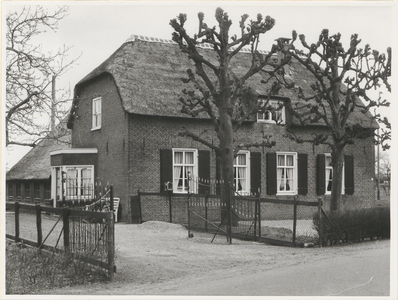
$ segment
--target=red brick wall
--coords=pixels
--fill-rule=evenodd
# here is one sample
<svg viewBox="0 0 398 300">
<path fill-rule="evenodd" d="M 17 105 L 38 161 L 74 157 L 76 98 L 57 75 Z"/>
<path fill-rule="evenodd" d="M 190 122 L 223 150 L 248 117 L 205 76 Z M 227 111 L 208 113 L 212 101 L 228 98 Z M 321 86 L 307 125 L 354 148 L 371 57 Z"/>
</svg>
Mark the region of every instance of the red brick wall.
<svg viewBox="0 0 398 300">
<path fill-rule="evenodd" d="M 130 170 L 129 175 L 130 193 L 136 194 L 138 190 L 148 192 L 159 192 L 160 180 L 160 158 L 159 149 L 169 149 L 179 147 L 194 148 L 208 150 L 210 149 L 199 143 L 187 138 L 178 137 L 177 133 L 181 131 L 183 127 L 216 144 L 217 139 L 209 121 L 199 120 L 185 120 L 173 118 L 148 117 L 135 115 L 131 115 L 129 124 L 130 136 L 129 142 L 130 148 Z M 264 134 L 272 135 L 271 140 L 276 140 L 276 145 L 272 148 L 254 148 L 250 150 L 262 153 L 261 165 L 262 197 L 281 199 L 293 199 L 293 196 L 270 196 L 266 194 L 266 162 L 265 155 L 267 151 L 274 152 L 282 151 L 304 153 L 308 153 L 308 192 L 306 196 L 299 196 L 299 200 L 310 201 L 317 201 L 316 186 L 316 159 L 317 155 L 331 152 L 326 145 L 315 146 L 308 143 L 298 144 L 285 137 L 286 131 L 285 126 L 254 123 L 249 123 L 236 133 L 236 141 L 248 143 L 262 140 Z M 343 195 L 342 209 L 358 207 L 368 207 L 374 205 L 374 170 L 374 146 L 371 138 L 364 140 L 357 140 L 354 145 L 346 146 L 345 155 L 354 155 L 354 168 L 355 190 L 353 195 Z M 315 130 L 323 130 L 319 128 L 305 128 L 293 129 L 302 136 L 310 135 Z M 211 177 L 215 179 L 215 153 L 211 150 Z M 323 196 L 325 209 L 329 207 L 330 196 Z"/>
<path fill-rule="evenodd" d="M 120 197 L 123 210 L 122 221 L 130 221 L 130 195 L 136 195 L 138 190 L 145 192 L 159 192 L 160 186 L 160 149 L 170 149 L 179 147 L 209 150 L 206 146 L 192 140 L 177 136 L 183 127 L 199 135 L 210 142 L 217 144 L 217 138 L 210 121 L 190 119 L 152 117 L 128 114 L 124 111 L 117 89 L 111 76 L 105 74 L 79 88 L 77 94 L 79 98 L 77 113 L 72 134 L 72 148 L 98 148 L 98 165 L 95 176 L 103 185 L 110 184 L 114 185 L 115 197 Z M 262 197 L 281 198 L 293 198 L 284 196 L 266 196 L 266 182 L 267 178 L 265 153 L 281 151 L 304 153 L 308 153 L 308 194 L 304 196 L 299 196 L 299 200 L 316 201 L 318 197 L 316 193 L 316 155 L 331 152 L 326 146 L 314 146 L 308 143 L 298 144 L 285 137 L 286 131 L 285 126 L 254 123 L 247 123 L 235 136 L 236 141 L 240 143 L 261 142 L 264 135 L 272 135 L 271 140 L 276 140 L 276 146 L 272 148 L 255 148 L 250 150 L 262 153 L 261 165 Z M 374 205 L 374 155 L 374 147 L 371 137 L 367 140 L 357 140 L 354 145 L 346 146 L 345 155 L 354 155 L 355 190 L 353 195 L 343 195 L 342 209 L 361 206 L 366 207 Z M 100 130 L 91 131 L 91 120 L 92 98 L 102 96 L 102 126 Z M 211 179 L 216 177 L 216 161 L 215 152 L 211 150 Z M 312 131 L 322 129 L 306 128 L 295 129 L 299 134 L 310 135 Z M 326 195 L 324 205 L 328 208 L 329 200 Z"/>
<path fill-rule="evenodd" d="M 121 101 L 115 83 L 110 75 L 104 74 L 95 80 L 87 83 L 79 89 L 77 94 L 79 98 L 77 111 L 77 115 L 72 132 L 72 148 L 98 148 L 98 165 L 95 171 L 96 181 L 104 185 L 114 185 L 114 197 L 121 198 L 122 210 L 122 221 L 127 221 L 127 217 L 129 197 L 127 176 L 128 172 L 128 118 L 122 106 Z M 92 131 L 92 98 L 102 96 L 102 116 L 101 129 Z"/>
</svg>

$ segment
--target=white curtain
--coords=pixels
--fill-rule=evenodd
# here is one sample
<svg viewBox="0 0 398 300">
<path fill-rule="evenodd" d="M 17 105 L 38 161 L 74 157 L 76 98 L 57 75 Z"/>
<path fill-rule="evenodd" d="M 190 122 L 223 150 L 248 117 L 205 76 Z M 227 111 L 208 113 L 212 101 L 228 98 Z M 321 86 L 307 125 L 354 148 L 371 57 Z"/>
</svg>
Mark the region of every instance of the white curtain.
<svg viewBox="0 0 398 300">
<path fill-rule="evenodd" d="M 286 158 L 286 166 L 292 166 L 294 165 L 293 160 L 293 156 L 291 155 L 287 155 Z"/>
<path fill-rule="evenodd" d="M 277 172 L 277 186 L 278 186 L 280 191 L 284 191 L 285 189 L 285 180 L 284 178 L 285 168 L 283 168 L 285 165 L 285 156 L 283 155 L 278 155 L 278 159 L 277 164 L 278 165 Z"/>
<path fill-rule="evenodd" d="M 246 168 L 238 168 L 238 185 L 237 190 L 239 191 L 246 190 Z"/>
<path fill-rule="evenodd" d="M 85 168 L 84 167 L 81 171 L 81 194 L 84 195 L 90 195 L 92 194 L 91 185 L 92 187 L 91 180 L 91 169 Z"/>
<path fill-rule="evenodd" d="M 181 188 L 183 184 L 183 175 L 182 170 L 183 172 L 183 168 L 181 165 L 183 162 L 183 152 L 175 152 L 174 155 L 174 164 L 180 164 L 180 166 L 174 166 L 174 177 L 173 175 L 174 181 L 173 186 Z"/>
<path fill-rule="evenodd" d="M 326 175 L 326 191 L 328 191 L 330 192 L 332 188 L 332 185 L 333 171 L 331 167 L 332 157 L 328 156 L 325 157 Z"/>
<path fill-rule="evenodd" d="M 291 191 L 293 187 L 293 169 L 291 168 L 287 168 L 286 171 L 286 191 Z"/>
<path fill-rule="evenodd" d="M 326 170 L 326 183 L 327 189 L 325 190 L 330 191 L 331 191 L 332 187 L 332 182 L 333 174 L 332 169 L 328 168 Z"/>
<path fill-rule="evenodd" d="M 67 175 L 66 186 L 67 196 L 75 196 L 77 195 L 77 191 L 78 185 L 77 186 L 78 173 L 77 169 L 73 168 L 74 169 L 71 168 L 67 169 Z"/>
</svg>

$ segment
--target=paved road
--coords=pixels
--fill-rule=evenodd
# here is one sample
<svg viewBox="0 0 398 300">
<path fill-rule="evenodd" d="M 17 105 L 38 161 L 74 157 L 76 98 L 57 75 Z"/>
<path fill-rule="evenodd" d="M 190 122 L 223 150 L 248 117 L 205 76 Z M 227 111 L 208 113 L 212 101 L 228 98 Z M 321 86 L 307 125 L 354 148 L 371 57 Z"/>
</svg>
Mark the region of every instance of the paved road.
<svg viewBox="0 0 398 300">
<path fill-rule="evenodd" d="M 209 278 L 204 282 L 192 283 L 188 286 L 182 287 L 175 287 L 171 289 L 162 291 L 164 295 L 233 295 L 240 296 L 244 295 L 259 296 L 370 296 L 388 296 L 390 292 L 390 256 L 389 247 L 384 249 L 371 249 L 362 251 L 350 256 L 340 256 L 313 262 L 284 267 L 279 269 L 264 271 L 248 275 L 225 278 Z"/>
</svg>

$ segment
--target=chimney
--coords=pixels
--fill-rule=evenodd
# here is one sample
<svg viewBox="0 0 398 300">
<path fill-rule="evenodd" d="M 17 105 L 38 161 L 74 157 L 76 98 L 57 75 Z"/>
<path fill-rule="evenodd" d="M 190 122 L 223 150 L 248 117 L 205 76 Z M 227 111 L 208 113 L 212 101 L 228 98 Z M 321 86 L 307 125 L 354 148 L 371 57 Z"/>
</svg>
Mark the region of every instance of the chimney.
<svg viewBox="0 0 398 300">
<path fill-rule="evenodd" d="M 277 55 L 278 63 L 283 59 L 285 55 L 283 54 L 289 50 L 290 45 L 289 43 L 291 39 L 289 38 L 284 38 L 282 37 L 275 40 L 276 41 L 278 46 L 280 50 L 277 51 Z"/>
</svg>

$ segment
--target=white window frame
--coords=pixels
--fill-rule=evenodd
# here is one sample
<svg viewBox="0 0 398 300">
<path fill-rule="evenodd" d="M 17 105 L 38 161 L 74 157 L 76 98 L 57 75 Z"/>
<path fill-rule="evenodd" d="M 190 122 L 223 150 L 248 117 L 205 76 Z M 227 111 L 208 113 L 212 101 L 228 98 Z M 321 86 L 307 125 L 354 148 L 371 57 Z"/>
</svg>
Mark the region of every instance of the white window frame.
<svg viewBox="0 0 398 300">
<path fill-rule="evenodd" d="M 62 200 L 62 195 L 64 189 L 65 191 L 65 200 L 80 199 L 89 199 L 94 197 L 94 165 L 62 165 L 60 166 L 52 166 L 52 178 L 51 195 L 52 199 Z M 81 181 L 82 177 L 81 176 L 81 169 L 90 169 L 90 174 L 91 182 L 90 181 L 91 188 L 90 186 L 91 191 L 90 194 L 76 195 L 68 195 L 68 191 L 66 189 L 66 183 L 62 183 L 62 172 L 66 172 L 65 173 L 67 177 L 67 169 L 77 169 L 78 171 L 77 183 L 76 190 L 82 190 Z"/>
<path fill-rule="evenodd" d="M 331 165 L 327 165 L 326 160 L 327 162 L 327 158 L 332 158 L 331 153 L 325 153 L 325 195 L 331 195 L 331 191 L 332 190 L 328 191 L 328 186 L 329 180 L 327 175 L 329 169 L 332 173 L 332 180 L 333 178 L 333 168 Z M 345 193 L 345 168 L 344 161 L 343 161 L 342 180 L 342 190 L 341 194 L 344 195 Z"/>
<path fill-rule="evenodd" d="M 298 177 L 298 165 L 297 161 L 298 157 L 297 152 L 277 152 L 276 158 L 277 170 L 277 175 L 276 173 L 277 179 L 277 195 L 297 195 L 298 191 L 297 185 Z M 282 173 L 284 177 L 283 177 L 286 183 L 286 169 L 292 169 L 293 171 L 293 179 L 292 177 L 293 183 L 291 188 L 289 191 L 281 190 L 280 189 L 280 184 L 278 172 L 278 169 L 285 169 Z M 293 166 L 286 166 L 286 156 L 288 155 L 292 155 L 293 157 Z M 282 156 L 280 155 L 284 155 L 284 166 L 280 166 L 278 165 L 279 161 L 279 156 Z M 286 187 L 286 185 L 283 186 Z"/>
<path fill-rule="evenodd" d="M 172 148 L 172 175 L 173 189 L 173 193 L 182 194 L 187 194 L 188 192 L 185 185 L 186 184 L 185 180 L 182 180 L 182 187 L 180 188 L 176 183 L 179 178 L 176 178 L 175 167 L 183 167 L 182 171 L 185 175 L 185 167 L 192 167 L 192 174 L 188 174 L 190 179 L 188 185 L 189 193 L 197 193 L 198 189 L 197 185 L 198 179 L 198 150 L 190 148 Z M 185 156 L 188 152 L 193 154 L 193 164 L 185 164 Z M 183 163 L 176 163 L 175 156 L 177 152 L 183 152 Z"/>
<path fill-rule="evenodd" d="M 276 108 L 278 108 L 280 104 L 284 104 L 280 110 L 277 110 L 278 114 L 280 111 L 281 115 L 281 121 L 277 123 L 277 121 L 272 118 L 272 112 L 268 110 L 267 110 L 263 112 L 257 112 L 257 122 L 259 123 L 280 124 L 285 124 L 285 108 L 284 103 L 283 101 L 275 100 L 269 100 L 267 106 L 272 106 Z M 259 101 L 259 106 L 263 108 L 266 104 L 268 100 L 266 99 L 261 99 L 257 101 Z"/>
<path fill-rule="evenodd" d="M 101 129 L 102 119 L 102 99 L 101 97 L 97 97 L 92 100 L 92 129 L 90 130 L 96 130 Z"/>
<path fill-rule="evenodd" d="M 246 150 L 240 150 L 237 155 L 234 159 L 234 189 L 236 194 L 243 195 L 250 195 L 250 180 L 251 180 L 250 176 L 251 172 L 250 167 L 250 151 Z M 246 174 L 245 178 L 246 182 L 244 185 L 241 185 L 241 190 L 239 190 L 239 184 L 240 186 L 239 177 L 239 169 L 237 168 L 245 168 L 246 170 Z M 244 164 L 238 164 L 238 159 L 237 159 L 239 155 L 244 155 L 246 156 L 246 163 Z"/>
</svg>

